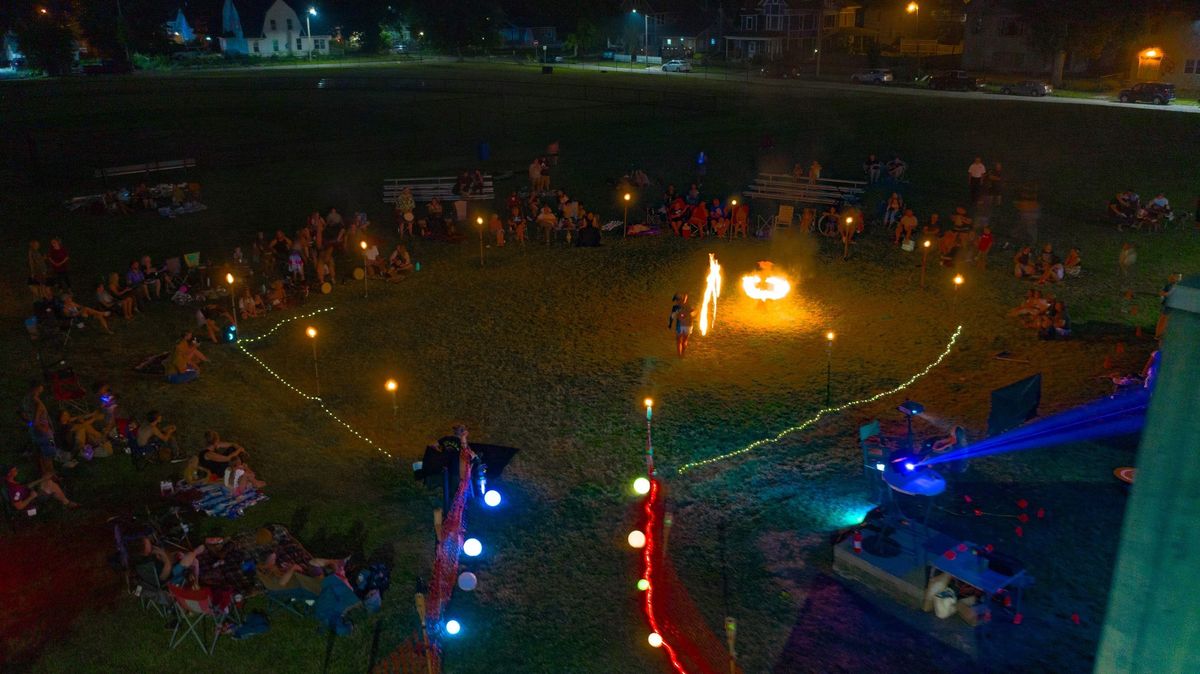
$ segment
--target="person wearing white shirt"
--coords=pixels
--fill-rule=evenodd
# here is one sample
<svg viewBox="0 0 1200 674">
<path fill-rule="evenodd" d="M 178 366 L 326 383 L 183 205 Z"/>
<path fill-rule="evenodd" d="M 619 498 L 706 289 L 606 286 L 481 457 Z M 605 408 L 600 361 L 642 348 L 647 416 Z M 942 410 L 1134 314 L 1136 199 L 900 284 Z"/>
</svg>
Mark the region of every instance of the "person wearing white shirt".
<svg viewBox="0 0 1200 674">
<path fill-rule="evenodd" d="M 972 204 L 977 203 L 980 197 L 985 178 L 987 174 L 987 168 L 980 157 L 976 157 L 973 162 L 968 168 L 970 199 Z"/>
</svg>

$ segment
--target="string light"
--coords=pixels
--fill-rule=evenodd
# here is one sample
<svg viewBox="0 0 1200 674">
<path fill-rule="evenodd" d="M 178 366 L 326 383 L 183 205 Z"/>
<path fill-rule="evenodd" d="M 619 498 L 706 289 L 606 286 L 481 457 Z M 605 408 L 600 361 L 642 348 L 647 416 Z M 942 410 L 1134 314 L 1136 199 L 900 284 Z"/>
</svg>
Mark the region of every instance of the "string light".
<svg viewBox="0 0 1200 674">
<path fill-rule="evenodd" d="M 315 402 L 326 415 L 366 444 L 389 458 L 395 458 L 391 454 L 330 410 L 319 396 L 312 395 L 300 389 L 284 378 L 261 359 L 247 349 L 247 345 L 261 341 L 272 335 L 283 326 L 298 320 L 309 318 L 334 310 L 336 307 L 325 307 L 311 312 L 279 321 L 268 331 L 260 335 L 250 338 L 240 339 L 235 345 L 242 353 L 251 359 L 279 382 L 298 395 L 306 400 Z"/>
<path fill-rule="evenodd" d="M 841 412 L 853 407 L 871 403 L 904 390 L 938 366 L 951 352 L 954 345 L 962 332 L 962 325 L 959 325 L 951 336 L 942 353 L 922 370 L 895 387 L 866 398 L 819 410 L 813 416 L 799 424 L 787 428 L 772 437 L 759 439 L 739 449 L 720 455 L 687 463 L 681 466 L 678 471 L 681 474 L 691 470 L 748 453 L 760 447 L 778 442 L 786 436 L 810 427 L 826 415 Z"/>
</svg>

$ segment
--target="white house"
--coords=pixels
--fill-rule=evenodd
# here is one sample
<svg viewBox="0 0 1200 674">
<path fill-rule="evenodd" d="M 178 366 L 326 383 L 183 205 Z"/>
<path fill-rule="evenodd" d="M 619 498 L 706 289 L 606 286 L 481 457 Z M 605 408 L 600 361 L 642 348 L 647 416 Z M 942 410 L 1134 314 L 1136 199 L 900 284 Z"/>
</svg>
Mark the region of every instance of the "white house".
<svg viewBox="0 0 1200 674">
<path fill-rule="evenodd" d="M 329 54 L 330 35 L 308 35 L 309 21 L 316 21 L 316 16 L 301 17 L 284 0 L 276 0 L 266 11 L 261 21 L 261 29 L 244 31 L 250 35 L 244 37 L 240 17 L 232 0 L 226 0 L 226 6 L 223 12 L 223 32 L 228 35 L 220 38 L 222 52 L 259 57 L 286 56 L 305 56 L 311 53 Z"/>
</svg>

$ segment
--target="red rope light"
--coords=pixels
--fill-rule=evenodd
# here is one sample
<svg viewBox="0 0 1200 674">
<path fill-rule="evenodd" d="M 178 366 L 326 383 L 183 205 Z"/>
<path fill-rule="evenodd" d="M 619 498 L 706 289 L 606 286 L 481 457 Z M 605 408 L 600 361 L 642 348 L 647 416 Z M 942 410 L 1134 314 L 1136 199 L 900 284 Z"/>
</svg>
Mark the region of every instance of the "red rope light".
<svg viewBox="0 0 1200 674">
<path fill-rule="evenodd" d="M 656 539 L 655 534 L 656 518 L 654 512 L 654 506 L 658 496 L 659 488 L 658 479 L 650 478 L 651 488 L 644 505 L 646 543 L 643 549 L 643 577 L 649 582 L 649 586 L 646 590 L 644 608 L 651 629 L 663 638 L 662 646 L 667 652 L 673 668 L 680 674 L 687 674 L 675 650 L 660 627 L 655 615 L 653 595 L 655 589 L 653 552 Z"/>
</svg>

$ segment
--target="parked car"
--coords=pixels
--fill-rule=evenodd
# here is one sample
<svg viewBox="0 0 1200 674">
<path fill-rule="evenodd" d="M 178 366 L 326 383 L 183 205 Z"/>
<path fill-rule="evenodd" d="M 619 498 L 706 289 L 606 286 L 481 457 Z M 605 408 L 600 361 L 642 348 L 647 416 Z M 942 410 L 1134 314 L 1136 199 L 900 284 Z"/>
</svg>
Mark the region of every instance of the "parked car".
<svg viewBox="0 0 1200 674">
<path fill-rule="evenodd" d="M 83 64 L 80 69 L 84 75 L 108 74 L 123 74 L 132 72 L 133 68 L 131 63 L 122 60 L 104 59 L 97 62 Z"/>
<path fill-rule="evenodd" d="M 1166 105 L 1175 99 L 1175 85 L 1170 83 L 1151 82 L 1135 83 L 1131 88 L 1122 90 L 1118 96 L 1118 100 L 1125 103 L 1134 102 L 1149 102 L 1160 105 Z"/>
<path fill-rule="evenodd" d="M 798 66 L 776 61 L 772 62 L 768 62 L 761 70 L 763 76 L 771 78 L 794 79 L 800 77 L 800 69 Z"/>
<path fill-rule="evenodd" d="M 662 65 L 662 72 L 692 72 L 692 65 L 687 61 L 683 60 L 670 60 Z"/>
<path fill-rule="evenodd" d="M 892 71 L 888 69 L 868 69 L 859 71 L 851 75 L 851 81 L 855 83 L 884 84 L 894 82 L 894 76 Z"/>
<path fill-rule="evenodd" d="M 974 91 L 983 88 L 983 82 L 976 78 L 969 76 L 965 71 L 959 70 L 954 70 L 941 73 L 933 76 L 929 78 L 928 83 L 929 87 L 933 89 L 943 90 L 966 91 Z"/>
<path fill-rule="evenodd" d="M 1000 89 L 1001 93 L 1011 95 L 1035 96 L 1039 97 L 1047 95 L 1053 91 L 1053 87 L 1047 82 L 1036 80 L 1027 80 L 1016 83 L 1002 85 Z"/>
</svg>

